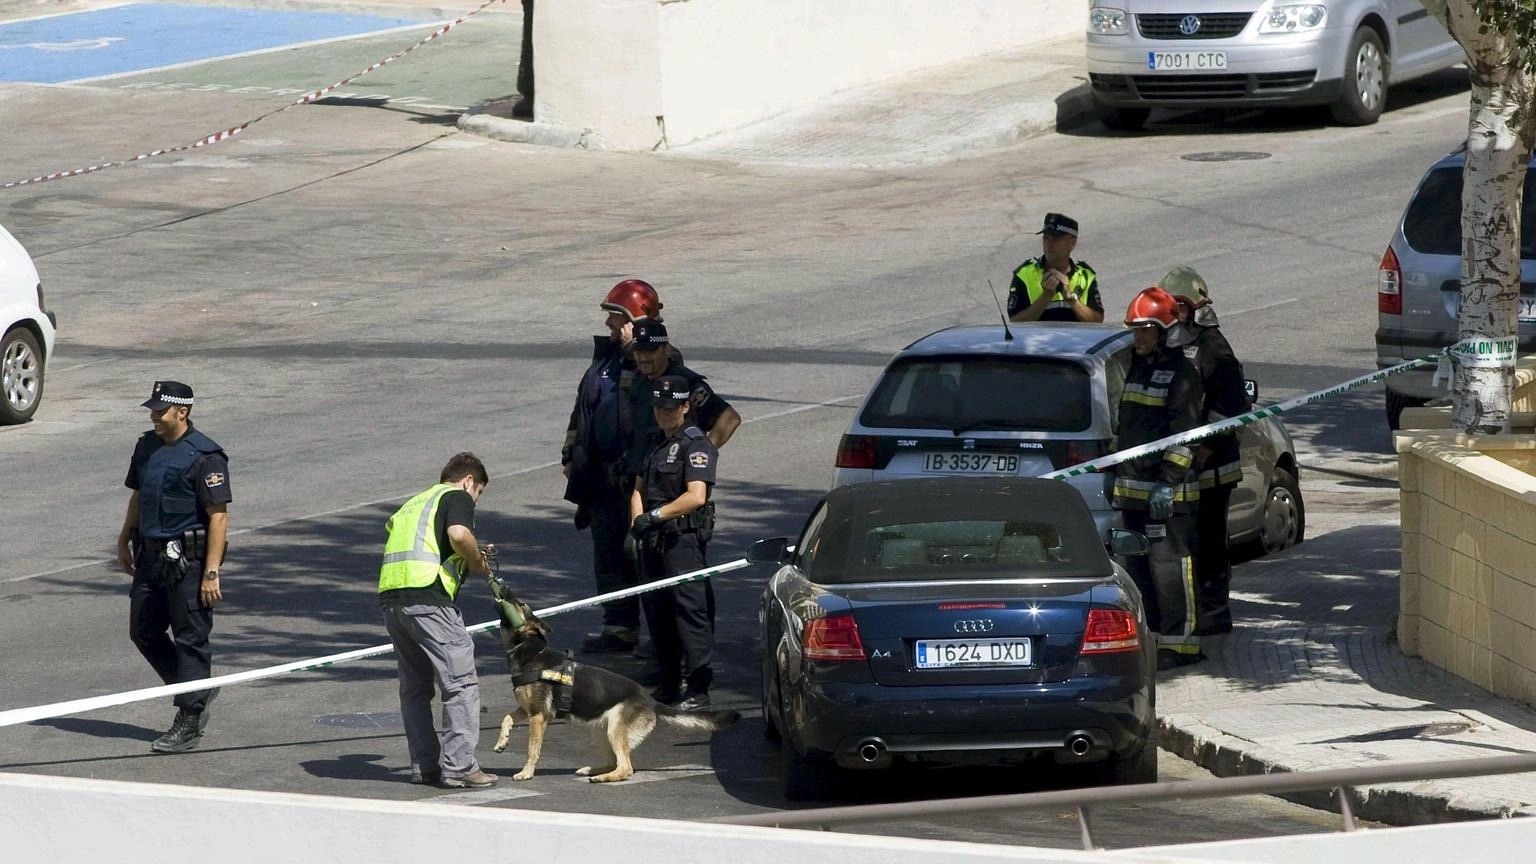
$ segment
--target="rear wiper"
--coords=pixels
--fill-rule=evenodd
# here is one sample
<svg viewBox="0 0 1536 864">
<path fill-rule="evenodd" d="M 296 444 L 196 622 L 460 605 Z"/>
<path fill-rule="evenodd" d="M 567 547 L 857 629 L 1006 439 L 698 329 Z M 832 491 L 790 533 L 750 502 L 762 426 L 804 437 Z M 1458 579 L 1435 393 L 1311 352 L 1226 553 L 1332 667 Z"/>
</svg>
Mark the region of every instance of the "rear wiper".
<svg viewBox="0 0 1536 864">
<path fill-rule="evenodd" d="M 983 427 L 993 427 L 1011 429 L 1027 429 L 1032 427 L 1028 424 L 1024 424 L 1005 418 L 986 418 L 972 421 L 953 428 L 953 434 L 958 435 Z"/>
</svg>

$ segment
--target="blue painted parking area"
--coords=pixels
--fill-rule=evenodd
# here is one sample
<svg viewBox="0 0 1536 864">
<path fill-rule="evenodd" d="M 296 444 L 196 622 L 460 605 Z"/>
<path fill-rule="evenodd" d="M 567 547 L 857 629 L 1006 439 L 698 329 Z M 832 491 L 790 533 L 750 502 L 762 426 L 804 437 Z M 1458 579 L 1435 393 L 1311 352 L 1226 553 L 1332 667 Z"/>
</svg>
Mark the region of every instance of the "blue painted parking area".
<svg viewBox="0 0 1536 864">
<path fill-rule="evenodd" d="M 103 76 L 118 75 L 325 40 L 344 39 L 403 27 L 428 25 L 427 20 L 281 10 L 245 9 L 163 4 L 135 3 L 127 5 L 0 24 L 0 82 L 61 83 Z"/>
</svg>

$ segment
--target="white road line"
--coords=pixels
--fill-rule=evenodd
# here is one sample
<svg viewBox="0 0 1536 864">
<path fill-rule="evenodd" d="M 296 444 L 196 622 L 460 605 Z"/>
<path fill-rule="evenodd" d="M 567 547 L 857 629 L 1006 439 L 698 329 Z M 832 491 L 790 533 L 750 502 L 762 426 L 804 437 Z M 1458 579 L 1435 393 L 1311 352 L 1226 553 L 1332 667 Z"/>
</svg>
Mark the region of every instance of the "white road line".
<svg viewBox="0 0 1536 864">
<path fill-rule="evenodd" d="M 714 774 L 715 770 L 711 767 L 702 765 L 680 765 L 661 768 L 639 770 L 627 780 L 617 783 L 591 784 L 584 778 L 575 778 L 581 782 L 593 786 L 619 788 L 652 782 L 672 780 Z"/>
<path fill-rule="evenodd" d="M 447 21 L 423 21 L 418 23 L 369 32 L 290 44 L 148 68 L 68 80 L 59 84 L 76 85 L 100 82 L 119 78 L 163 72 L 218 62 L 323 45 L 363 38 L 439 27 Z"/>
<path fill-rule="evenodd" d="M 397 501 L 403 501 L 416 493 L 412 492 L 344 506 L 317 513 L 285 518 L 260 525 L 231 531 L 229 536 L 233 537 L 263 531 L 286 524 L 313 520 Z M 0 584 L 20 582 L 92 567 L 115 567 L 115 559 L 98 559 L 43 572 L 0 578 Z M 860 398 L 862 396 L 847 396 L 821 402 L 799 405 L 749 419 L 744 419 L 742 425 L 781 417 L 838 404 Z M 493 474 L 490 479 L 496 480 L 519 476 L 553 467 L 558 467 L 561 463 L 557 460 L 535 465 L 503 474 Z"/>
<path fill-rule="evenodd" d="M 1293 297 L 1258 306 L 1244 309 L 1230 311 L 1218 310 L 1218 315 L 1224 315 L 1229 317 L 1249 313 L 1266 310 L 1297 302 L 1302 298 L 1299 297 Z"/>
<path fill-rule="evenodd" d="M 100 6 L 94 6 L 88 9 L 75 10 L 52 13 L 22 18 L 6 19 L 0 22 L 0 27 L 11 24 L 35 21 L 99 11 L 130 5 L 141 0 L 127 0 L 127 2 L 113 3 Z"/>
</svg>

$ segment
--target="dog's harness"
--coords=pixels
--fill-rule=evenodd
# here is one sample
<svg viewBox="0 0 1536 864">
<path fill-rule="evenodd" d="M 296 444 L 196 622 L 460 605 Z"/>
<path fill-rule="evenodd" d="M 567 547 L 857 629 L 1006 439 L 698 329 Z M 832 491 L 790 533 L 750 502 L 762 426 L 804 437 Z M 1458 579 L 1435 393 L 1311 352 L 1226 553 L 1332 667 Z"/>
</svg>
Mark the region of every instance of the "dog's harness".
<svg viewBox="0 0 1536 864">
<path fill-rule="evenodd" d="M 569 715 L 573 699 L 573 686 L 576 663 L 568 652 L 562 653 L 551 648 L 545 643 L 530 665 L 534 667 L 525 671 L 515 655 L 517 649 L 506 651 L 509 674 L 514 686 L 543 682 L 551 685 L 557 720 Z M 521 626 L 531 614 L 531 610 L 510 591 L 494 568 L 488 579 L 492 597 L 498 608 L 503 627 L 514 629 Z"/>
<path fill-rule="evenodd" d="M 576 663 L 567 652 L 563 653 L 545 646 L 535 658 L 534 668 L 525 670 L 514 658 L 513 652 L 506 652 L 511 680 L 515 686 L 542 682 L 550 685 L 553 691 L 553 699 L 557 719 L 562 719 L 570 714 L 574 692 L 573 688 Z"/>
</svg>

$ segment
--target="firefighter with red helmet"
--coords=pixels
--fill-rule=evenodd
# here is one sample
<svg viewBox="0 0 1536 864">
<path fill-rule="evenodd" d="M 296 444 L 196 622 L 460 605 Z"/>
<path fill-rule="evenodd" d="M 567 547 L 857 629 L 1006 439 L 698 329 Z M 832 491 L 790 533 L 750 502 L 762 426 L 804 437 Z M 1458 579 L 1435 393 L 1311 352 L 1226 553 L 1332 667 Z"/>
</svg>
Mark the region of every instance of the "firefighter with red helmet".
<svg viewBox="0 0 1536 864">
<path fill-rule="evenodd" d="M 575 523 L 577 530 L 592 529 L 594 577 L 599 594 L 634 586 L 637 578 L 623 551 L 630 521 L 629 503 L 635 477 L 626 467 L 626 452 L 633 433 L 629 391 L 639 380 L 630 352 L 636 324 L 661 320 L 662 303 L 653 285 L 638 279 L 624 279 L 613 286 L 599 306 L 606 314 L 607 334 L 594 336 L 592 361 L 580 381 L 560 458 L 567 483 L 564 498 L 577 505 Z M 581 644 L 585 651 L 631 651 L 638 641 L 641 612 L 637 597 L 603 603 L 603 630 Z"/>
<path fill-rule="evenodd" d="M 1112 505 L 1121 512 L 1126 529 L 1144 534 L 1150 542 L 1149 555 L 1130 557 L 1128 568 L 1142 595 L 1149 625 L 1158 633 L 1158 668 L 1172 668 L 1205 659 L 1196 636 L 1193 554 L 1196 538 L 1195 517 L 1200 491 L 1192 447 L 1177 446 L 1120 463 L 1115 468 Z M 1152 287 L 1139 292 L 1129 304 L 1124 323 L 1133 329 L 1134 349 L 1118 408 L 1117 450 L 1126 450 L 1200 426 L 1204 407 L 1199 373 L 1182 352 L 1167 345 L 1170 330 L 1180 321 L 1177 301 L 1162 288 Z"/>
<path fill-rule="evenodd" d="M 1227 520 L 1232 491 L 1242 478 L 1241 451 L 1236 431 L 1212 436 L 1198 443 L 1195 456 L 1201 490 L 1197 519 L 1197 547 L 1194 554 L 1197 591 L 1197 633 L 1208 635 L 1232 632 L 1232 617 L 1228 601 L 1231 575 Z M 1192 267 L 1180 266 L 1170 271 L 1159 283 L 1179 304 L 1182 322 L 1170 334 L 1169 345 L 1182 351 L 1201 375 L 1204 405 L 1201 423 L 1214 423 L 1247 412 L 1252 407 L 1245 388 L 1243 368 L 1221 330 L 1205 281 Z"/>
</svg>

